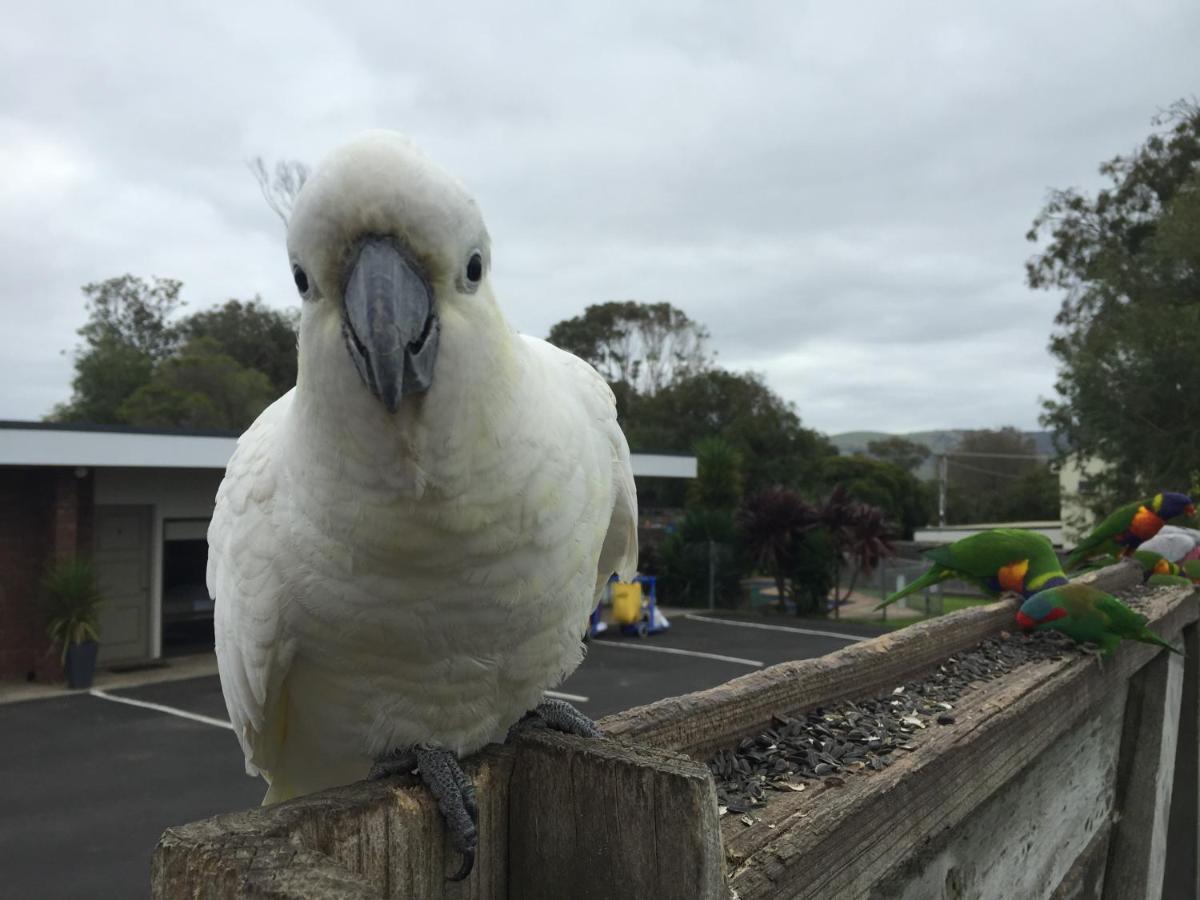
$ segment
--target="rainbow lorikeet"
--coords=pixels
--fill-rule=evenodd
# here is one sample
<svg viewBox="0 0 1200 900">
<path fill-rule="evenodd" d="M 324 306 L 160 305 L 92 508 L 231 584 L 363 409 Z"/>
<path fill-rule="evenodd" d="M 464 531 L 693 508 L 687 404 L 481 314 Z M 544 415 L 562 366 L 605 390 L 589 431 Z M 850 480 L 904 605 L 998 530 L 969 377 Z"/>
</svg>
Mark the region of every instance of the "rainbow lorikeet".
<svg viewBox="0 0 1200 900">
<path fill-rule="evenodd" d="M 1181 571 L 1180 566 L 1159 553 L 1142 547 L 1134 551 L 1131 555 L 1143 568 L 1147 576 L 1178 576 Z"/>
<path fill-rule="evenodd" d="M 1064 584 L 1067 580 L 1051 542 L 1043 535 L 1023 529 L 999 528 L 975 534 L 946 545 L 925 551 L 924 555 L 933 562 L 932 567 L 909 585 L 887 597 L 876 609 L 881 609 L 909 594 L 948 579 L 956 578 L 972 583 L 991 596 L 997 596 L 1008 590 L 1027 596 L 1056 584 Z"/>
<path fill-rule="evenodd" d="M 1194 582 L 1200 582 L 1200 559 L 1185 560 L 1181 567 L 1183 575 L 1187 577 Z"/>
<path fill-rule="evenodd" d="M 1107 553 L 1127 555 L 1145 541 L 1155 536 L 1167 521 L 1182 515 L 1193 516 L 1197 510 L 1192 500 L 1186 493 L 1160 492 L 1151 498 L 1127 504 L 1119 508 L 1099 524 L 1067 557 L 1064 568 L 1069 572 L 1091 557 Z"/>
<path fill-rule="evenodd" d="M 1124 638 L 1160 646 L 1177 653 L 1182 653 L 1147 628 L 1147 618 L 1109 594 L 1087 584 L 1069 583 L 1039 592 L 1025 601 L 1016 616 L 1018 626 L 1026 631 L 1041 630 L 1054 630 L 1066 635 L 1079 643 L 1090 642 L 1099 646 L 1101 655 L 1109 655 Z"/>
</svg>

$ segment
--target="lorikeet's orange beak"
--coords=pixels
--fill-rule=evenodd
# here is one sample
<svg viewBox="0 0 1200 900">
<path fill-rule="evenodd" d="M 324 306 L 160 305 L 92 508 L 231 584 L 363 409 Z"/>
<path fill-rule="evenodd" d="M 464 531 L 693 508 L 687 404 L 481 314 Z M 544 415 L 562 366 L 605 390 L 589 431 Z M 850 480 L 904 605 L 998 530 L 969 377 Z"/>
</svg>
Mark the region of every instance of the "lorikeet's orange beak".
<svg viewBox="0 0 1200 900">
<path fill-rule="evenodd" d="M 1030 617 L 1019 610 L 1016 615 L 1016 620 L 1019 627 L 1024 631 L 1031 631 L 1036 627 L 1036 622 Z"/>
<path fill-rule="evenodd" d="M 1153 570 L 1154 574 L 1170 574 L 1170 563 L 1164 558 L 1160 558 L 1155 564 Z"/>
<path fill-rule="evenodd" d="M 1190 518 L 1195 517 L 1196 513 L 1196 504 L 1189 504 L 1185 509 L 1186 516 Z"/>
</svg>

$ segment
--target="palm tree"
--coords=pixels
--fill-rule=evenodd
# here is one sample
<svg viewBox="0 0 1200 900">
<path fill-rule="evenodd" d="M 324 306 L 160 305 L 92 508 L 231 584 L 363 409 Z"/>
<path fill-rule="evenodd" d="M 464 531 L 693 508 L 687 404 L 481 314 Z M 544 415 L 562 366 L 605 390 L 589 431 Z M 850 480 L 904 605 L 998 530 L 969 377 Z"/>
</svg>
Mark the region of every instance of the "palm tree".
<svg viewBox="0 0 1200 900">
<path fill-rule="evenodd" d="M 853 590 L 859 575 L 872 573 L 883 559 L 894 555 L 895 551 L 890 539 L 890 531 L 881 508 L 859 503 L 852 507 L 848 552 L 853 566 L 850 582 L 842 599 L 848 599 Z"/>
<path fill-rule="evenodd" d="M 883 511 L 877 507 L 853 501 L 848 491 L 839 483 L 819 509 L 820 521 L 828 531 L 835 550 L 835 617 L 841 602 L 849 598 L 859 575 L 872 572 L 883 558 L 893 555 L 894 550 Z M 843 595 L 840 590 L 840 573 L 847 560 L 852 564 L 851 578 Z"/>
<path fill-rule="evenodd" d="M 738 524 L 744 536 L 748 548 L 758 565 L 770 572 L 775 582 L 780 612 L 786 610 L 787 578 L 794 561 L 794 535 L 818 523 L 817 511 L 795 491 L 775 485 L 747 498 L 738 513 Z"/>
</svg>

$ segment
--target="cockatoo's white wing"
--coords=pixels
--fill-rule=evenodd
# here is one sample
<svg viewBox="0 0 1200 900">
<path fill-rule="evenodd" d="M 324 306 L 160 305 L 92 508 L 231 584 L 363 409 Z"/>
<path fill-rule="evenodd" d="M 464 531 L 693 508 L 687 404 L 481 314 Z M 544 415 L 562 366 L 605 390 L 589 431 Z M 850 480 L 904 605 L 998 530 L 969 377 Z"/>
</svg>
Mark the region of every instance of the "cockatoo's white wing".
<svg viewBox="0 0 1200 900">
<path fill-rule="evenodd" d="M 1141 544 L 1138 549 L 1156 553 L 1172 562 L 1179 562 L 1196 547 L 1196 538 L 1189 530 L 1165 524 L 1158 534 Z"/>
<path fill-rule="evenodd" d="M 283 469 L 278 458 L 279 448 L 287 444 L 281 435 L 293 395 L 291 391 L 272 404 L 240 438 L 218 492 L 214 514 L 209 529 L 208 588 L 215 601 L 215 642 L 223 692 L 230 718 L 246 756 L 248 772 L 271 771 L 282 742 L 285 697 L 281 688 L 290 659 L 290 644 L 285 641 L 281 621 L 285 595 L 274 512 L 283 495 L 280 485 Z"/>
<path fill-rule="evenodd" d="M 572 387 L 571 392 L 578 400 L 594 438 L 605 443 L 611 460 L 614 489 L 613 508 L 599 557 L 595 599 L 598 600 L 611 575 L 616 572 L 622 580 L 628 580 L 636 571 L 638 556 L 637 522 L 638 518 L 636 492 L 627 441 L 618 424 L 615 398 L 609 386 L 593 367 L 577 357 L 539 339 L 521 335 L 528 347 L 554 372 L 559 373 L 563 384 Z"/>
</svg>

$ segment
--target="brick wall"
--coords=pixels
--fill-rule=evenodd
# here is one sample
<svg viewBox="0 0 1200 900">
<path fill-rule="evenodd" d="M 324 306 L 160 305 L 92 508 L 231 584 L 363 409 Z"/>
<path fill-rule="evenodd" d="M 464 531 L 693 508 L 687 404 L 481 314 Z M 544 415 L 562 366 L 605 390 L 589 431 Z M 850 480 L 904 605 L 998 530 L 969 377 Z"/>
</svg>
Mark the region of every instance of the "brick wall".
<svg viewBox="0 0 1200 900">
<path fill-rule="evenodd" d="M 0 678 L 54 680 L 61 676 L 57 653 L 46 637 L 44 623 L 36 602 L 38 582 L 50 561 L 70 558 L 73 554 L 90 552 L 92 541 L 92 477 L 77 478 L 72 469 L 14 467 L 0 469 Z"/>
</svg>

